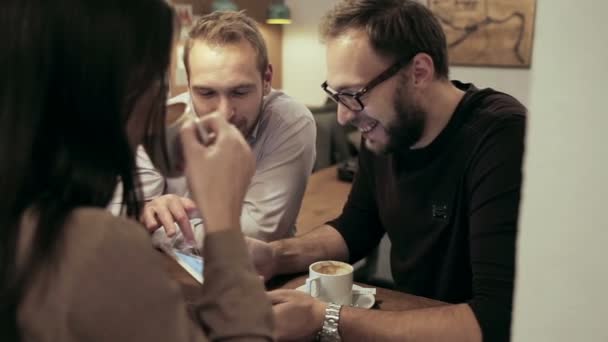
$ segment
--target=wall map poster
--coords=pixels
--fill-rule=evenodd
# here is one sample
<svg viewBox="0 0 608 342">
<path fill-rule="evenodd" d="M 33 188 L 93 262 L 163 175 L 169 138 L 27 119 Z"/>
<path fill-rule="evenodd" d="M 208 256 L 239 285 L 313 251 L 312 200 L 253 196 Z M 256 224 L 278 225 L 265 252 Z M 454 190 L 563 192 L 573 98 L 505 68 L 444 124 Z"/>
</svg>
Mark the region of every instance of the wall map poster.
<svg viewBox="0 0 608 342">
<path fill-rule="evenodd" d="M 448 44 L 450 63 L 456 65 L 491 66 L 514 67 L 530 67 L 532 52 L 534 23 L 536 0 L 428 0 L 428 6 L 439 19 L 445 32 Z"/>
</svg>

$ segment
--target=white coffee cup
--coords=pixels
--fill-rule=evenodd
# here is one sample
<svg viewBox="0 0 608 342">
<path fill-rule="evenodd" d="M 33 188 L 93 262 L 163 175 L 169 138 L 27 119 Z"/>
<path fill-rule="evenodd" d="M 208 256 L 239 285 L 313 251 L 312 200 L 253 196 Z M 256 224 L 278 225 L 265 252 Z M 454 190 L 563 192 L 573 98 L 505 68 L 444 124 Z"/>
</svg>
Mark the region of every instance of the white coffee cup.
<svg viewBox="0 0 608 342">
<path fill-rule="evenodd" d="M 349 264 L 338 261 L 321 261 L 313 263 L 309 267 L 309 276 L 306 280 L 306 292 L 322 301 L 334 303 L 342 305 L 352 305 L 352 299 L 353 273 L 353 267 Z"/>
</svg>

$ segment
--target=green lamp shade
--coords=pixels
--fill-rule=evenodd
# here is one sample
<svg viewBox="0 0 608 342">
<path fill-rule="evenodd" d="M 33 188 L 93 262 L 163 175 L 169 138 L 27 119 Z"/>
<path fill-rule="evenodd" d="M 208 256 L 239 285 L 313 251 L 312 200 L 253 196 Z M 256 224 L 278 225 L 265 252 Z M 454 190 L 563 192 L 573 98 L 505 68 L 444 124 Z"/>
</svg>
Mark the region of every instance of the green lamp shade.
<svg viewBox="0 0 608 342">
<path fill-rule="evenodd" d="M 291 20 L 290 11 L 288 7 L 284 4 L 273 4 L 268 8 L 267 24 L 291 24 Z"/>
<path fill-rule="evenodd" d="M 214 0 L 212 4 L 212 11 L 238 11 L 238 6 L 233 2 L 230 0 Z"/>
</svg>

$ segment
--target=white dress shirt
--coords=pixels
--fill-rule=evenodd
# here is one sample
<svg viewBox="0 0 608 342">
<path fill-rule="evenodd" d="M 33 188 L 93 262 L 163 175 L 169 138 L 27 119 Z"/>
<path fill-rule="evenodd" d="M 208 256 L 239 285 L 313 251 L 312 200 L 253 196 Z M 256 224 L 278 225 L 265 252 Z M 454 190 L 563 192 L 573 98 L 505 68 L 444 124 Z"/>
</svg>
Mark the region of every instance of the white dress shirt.
<svg viewBox="0 0 608 342">
<path fill-rule="evenodd" d="M 308 179 L 314 165 L 315 157 L 316 126 L 312 115 L 306 107 L 280 91 L 274 90 L 263 99 L 262 112 L 257 123 L 252 132 L 246 139 L 250 145 L 256 161 L 256 169 L 246 194 L 241 217 L 241 226 L 245 235 L 265 241 L 270 241 L 292 236 L 295 232 L 295 223 Z M 190 198 L 184 177 L 176 179 L 165 179 L 153 166 L 142 148 L 137 151 L 138 174 L 142 181 L 144 200 L 150 200 L 167 193 Z M 187 92 L 168 100 L 168 104 L 179 102 L 191 103 Z M 121 197 L 115 197 L 112 203 L 112 211 L 117 214 L 120 210 Z"/>
</svg>

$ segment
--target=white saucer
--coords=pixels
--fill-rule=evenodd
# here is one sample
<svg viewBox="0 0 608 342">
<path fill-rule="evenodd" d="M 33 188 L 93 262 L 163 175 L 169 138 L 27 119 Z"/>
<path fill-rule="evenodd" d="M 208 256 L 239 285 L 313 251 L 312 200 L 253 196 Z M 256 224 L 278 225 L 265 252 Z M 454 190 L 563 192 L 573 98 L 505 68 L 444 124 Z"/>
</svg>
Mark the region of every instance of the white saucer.
<svg viewBox="0 0 608 342">
<path fill-rule="evenodd" d="M 368 309 L 374 306 L 375 300 L 375 296 L 371 294 L 361 294 L 353 293 L 353 298 L 351 306 L 361 308 Z M 295 289 L 302 292 L 306 292 L 306 285 L 302 285 Z M 358 285 L 353 284 L 353 291 L 364 288 Z"/>
</svg>

